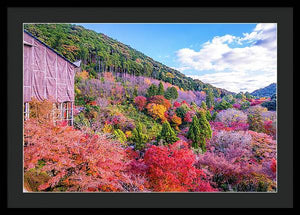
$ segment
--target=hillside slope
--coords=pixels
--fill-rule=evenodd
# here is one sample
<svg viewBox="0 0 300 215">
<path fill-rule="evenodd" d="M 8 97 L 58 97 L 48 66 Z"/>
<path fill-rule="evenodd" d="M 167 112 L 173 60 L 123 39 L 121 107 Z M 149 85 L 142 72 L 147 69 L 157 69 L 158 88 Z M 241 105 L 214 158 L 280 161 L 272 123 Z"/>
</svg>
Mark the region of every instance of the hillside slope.
<svg viewBox="0 0 300 215">
<path fill-rule="evenodd" d="M 192 90 L 199 91 L 211 88 L 215 96 L 222 96 L 228 94 L 234 94 L 224 89 L 218 88 L 199 80 L 188 77 L 178 71 L 164 65 L 156 61 L 131 47 L 109 37 L 101 33 L 86 29 L 82 26 L 70 24 L 25 24 L 23 28 L 70 60 L 73 61 L 81 59 L 83 63 L 82 68 L 95 75 L 99 72 L 103 72 L 107 71 L 112 72 L 122 72 L 138 76 L 142 75 L 143 76 L 150 77 L 170 83 L 179 87 L 185 90 Z"/>
<path fill-rule="evenodd" d="M 275 94 L 276 94 L 276 87 L 277 87 L 276 83 L 273 83 L 263 88 L 258 89 L 252 92 L 251 95 L 258 97 L 270 97 Z"/>
</svg>

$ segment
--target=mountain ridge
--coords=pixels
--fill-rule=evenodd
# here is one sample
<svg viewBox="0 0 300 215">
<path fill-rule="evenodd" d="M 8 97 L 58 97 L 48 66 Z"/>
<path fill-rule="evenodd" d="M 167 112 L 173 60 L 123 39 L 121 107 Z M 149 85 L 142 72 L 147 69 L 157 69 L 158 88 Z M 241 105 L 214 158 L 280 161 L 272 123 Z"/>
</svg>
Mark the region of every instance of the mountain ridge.
<svg viewBox="0 0 300 215">
<path fill-rule="evenodd" d="M 270 97 L 275 94 L 276 94 L 277 83 L 276 85 L 276 83 L 272 83 L 267 86 L 256 90 L 255 90 L 251 93 L 250 94 L 257 97 Z"/>
</svg>

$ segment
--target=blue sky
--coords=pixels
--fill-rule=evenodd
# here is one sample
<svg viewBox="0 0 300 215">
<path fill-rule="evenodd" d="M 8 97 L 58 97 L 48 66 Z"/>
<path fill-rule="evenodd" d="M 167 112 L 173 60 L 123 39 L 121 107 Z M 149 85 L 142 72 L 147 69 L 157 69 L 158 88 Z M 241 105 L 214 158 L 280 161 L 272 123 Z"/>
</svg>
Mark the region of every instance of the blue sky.
<svg viewBox="0 0 300 215">
<path fill-rule="evenodd" d="M 235 92 L 243 91 L 247 91 L 251 92 L 258 88 L 266 86 L 271 83 L 276 81 L 277 44 L 276 35 L 277 26 L 273 24 L 95 24 L 97 23 L 89 24 L 75 23 L 87 28 L 106 35 L 123 43 L 129 45 L 133 48 L 170 67 L 174 68 L 189 76 Z"/>
</svg>

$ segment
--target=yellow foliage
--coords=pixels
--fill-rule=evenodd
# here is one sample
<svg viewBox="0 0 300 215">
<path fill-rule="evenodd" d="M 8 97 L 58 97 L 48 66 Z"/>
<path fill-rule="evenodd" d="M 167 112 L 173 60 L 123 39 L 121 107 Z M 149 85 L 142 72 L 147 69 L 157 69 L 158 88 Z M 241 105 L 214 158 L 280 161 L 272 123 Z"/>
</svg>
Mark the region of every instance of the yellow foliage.
<svg viewBox="0 0 300 215">
<path fill-rule="evenodd" d="M 76 94 L 80 95 L 81 94 L 81 90 L 75 86 L 75 90 Z"/>
<path fill-rule="evenodd" d="M 91 112 L 91 113 L 94 119 L 95 118 L 98 116 L 98 115 L 97 111 L 95 111 Z"/>
<path fill-rule="evenodd" d="M 31 98 L 33 99 L 29 102 L 30 110 L 30 117 L 28 118 L 37 118 L 41 123 L 45 122 L 49 120 L 56 120 L 59 116 L 60 113 L 57 107 L 56 107 L 53 99 L 45 100 L 40 101 L 35 98 Z"/>
<path fill-rule="evenodd" d="M 146 108 L 151 116 L 155 119 L 160 119 L 163 123 L 166 120 L 165 113 L 167 110 L 167 108 L 163 105 L 152 103 L 151 103 L 147 105 Z"/>
<path fill-rule="evenodd" d="M 130 131 L 126 131 L 125 134 L 127 138 L 131 137 L 132 136 L 132 132 Z"/>
<path fill-rule="evenodd" d="M 176 114 L 172 116 L 171 120 L 172 124 L 176 125 L 175 126 L 175 129 L 178 130 L 179 130 L 179 127 L 178 126 L 182 124 L 182 121 L 180 117 L 179 118 Z"/>
<path fill-rule="evenodd" d="M 113 129 L 112 125 L 108 124 L 105 124 L 103 130 L 104 133 L 112 133 Z"/>
</svg>

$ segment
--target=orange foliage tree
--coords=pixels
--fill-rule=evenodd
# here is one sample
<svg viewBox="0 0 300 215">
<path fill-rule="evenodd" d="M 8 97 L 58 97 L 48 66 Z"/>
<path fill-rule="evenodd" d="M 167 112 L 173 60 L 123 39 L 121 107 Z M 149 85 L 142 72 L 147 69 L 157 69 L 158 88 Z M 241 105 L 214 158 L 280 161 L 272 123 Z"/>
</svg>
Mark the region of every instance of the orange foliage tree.
<svg viewBox="0 0 300 215">
<path fill-rule="evenodd" d="M 166 113 L 167 109 L 164 105 L 152 103 L 149 103 L 146 107 L 147 110 L 150 115 L 155 119 L 159 119 L 163 122 L 167 120 L 166 116 L 165 115 L 165 111 Z"/>
<path fill-rule="evenodd" d="M 166 109 L 168 110 L 171 106 L 171 105 L 170 101 L 165 98 L 164 96 L 160 95 L 156 95 L 149 98 L 149 103 L 153 103 L 165 106 Z"/>
<path fill-rule="evenodd" d="M 182 124 L 182 121 L 180 117 L 178 117 L 175 113 L 171 118 L 171 124 L 175 126 L 175 129 L 179 131 L 179 127 L 178 126 Z"/>
</svg>

